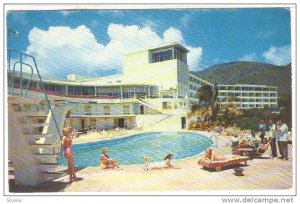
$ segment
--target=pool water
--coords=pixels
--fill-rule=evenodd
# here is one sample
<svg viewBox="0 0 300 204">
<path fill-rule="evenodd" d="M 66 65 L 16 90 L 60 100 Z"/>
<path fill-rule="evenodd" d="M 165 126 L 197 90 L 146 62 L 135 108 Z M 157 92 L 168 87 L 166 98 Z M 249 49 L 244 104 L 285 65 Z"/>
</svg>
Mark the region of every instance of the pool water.
<svg viewBox="0 0 300 204">
<path fill-rule="evenodd" d="M 208 138 L 197 133 L 183 132 L 152 132 L 150 133 L 144 133 L 132 135 L 127 137 L 110 140 L 96 142 L 90 143 L 73 145 L 73 156 L 76 167 L 99 166 L 101 153 L 101 148 L 106 147 L 108 151 L 107 155 L 117 160 L 121 165 L 138 164 L 143 164 L 142 155 L 147 155 L 149 162 L 157 162 L 162 161 L 167 154 L 173 154 L 174 160 L 190 157 L 199 154 L 212 145 L 212 142 Z M 59 162 L 67 166 L 67 160 L 63 157 L 59 158 Z"/>
</svg>

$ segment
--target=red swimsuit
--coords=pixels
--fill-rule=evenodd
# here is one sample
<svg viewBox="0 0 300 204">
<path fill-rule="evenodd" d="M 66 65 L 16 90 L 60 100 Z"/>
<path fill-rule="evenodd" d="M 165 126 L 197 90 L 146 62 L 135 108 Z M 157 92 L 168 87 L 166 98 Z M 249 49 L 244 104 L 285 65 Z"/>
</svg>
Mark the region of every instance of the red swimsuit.
<svg viewBox="0 0 300 204">
<path fill-rule="evenodd" d="M 72 156 L 72 140 L 66 139 L 64 144 L 64 148 L 65 154 L 63 155 L 67 158 L 71 156 Z"/>
</svg>

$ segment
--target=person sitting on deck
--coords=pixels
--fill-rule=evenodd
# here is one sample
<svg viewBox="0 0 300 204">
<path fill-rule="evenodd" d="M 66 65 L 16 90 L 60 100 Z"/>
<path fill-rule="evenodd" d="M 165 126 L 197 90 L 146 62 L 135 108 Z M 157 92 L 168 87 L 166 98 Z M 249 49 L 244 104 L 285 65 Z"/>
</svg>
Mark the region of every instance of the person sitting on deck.
<svg viewBox="0 0 300 204">
<path fill-rule="evenodd" d="M 116 168 L 115 167 L 119 169 L 120 169 L 120 168 L 116 160 L 112 158 L 111 158 L 106 154 L 108 150 L 105 147 L 101 149 L 102 154 L 101 156 L 100 165 L 102 169 L 114 168 L 112 169 Z"/>
<path fill-rule="evenodd" d="M 253 149 L 258 148 L 260 141 L 256 136 L 256 132 L 257 131 L 253 130 L 251 132 L 251 137 L 249 139 L 249 147 L 250 145 Z"/>
<path fill-rule="evenodd" d="M 257 153 L 263 153 L 268 149 L 269 145 L 270 144 L 266 138 L 263 138 L 263 140 L 261 144 L 260 145 L 256 150 Z"/>
<path fill-rule="evenodd" d="M 240 148 L 244 148 L 249 147 L 249 140 L 244 138 L 243 138 L 240 143 L 239 146 Z"/>
<path fill-rule="evenodd" d="M 231 139 L 231 146 L 233 149 L 239 146 L 239 141 L 238 134 L 237 134 L 233 135 L 233 137 Z"/>
</svg>

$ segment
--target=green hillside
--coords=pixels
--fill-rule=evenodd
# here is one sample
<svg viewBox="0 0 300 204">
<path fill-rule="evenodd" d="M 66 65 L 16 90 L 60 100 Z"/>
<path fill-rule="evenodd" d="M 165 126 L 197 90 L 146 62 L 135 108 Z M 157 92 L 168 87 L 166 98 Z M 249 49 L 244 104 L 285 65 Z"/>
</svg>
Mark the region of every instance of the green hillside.
<svg viewBox="0 0 300 204">
<path fill-rule="evenodd" d="M 216 65 L 201 71 L 195 72 L 191 72 L 194 74 L 208 81 L 213 83 L 224 84 L 257 84 L 266 85 L 277 86 L 279 94 L 280 95 L 291 92 L 291 64 L 284 66 L 278 66 L 270 64 L 266 64 L 254 62 L 247 62 L 241 61 L 239 62 L 234 62 Z"/>
</svg>

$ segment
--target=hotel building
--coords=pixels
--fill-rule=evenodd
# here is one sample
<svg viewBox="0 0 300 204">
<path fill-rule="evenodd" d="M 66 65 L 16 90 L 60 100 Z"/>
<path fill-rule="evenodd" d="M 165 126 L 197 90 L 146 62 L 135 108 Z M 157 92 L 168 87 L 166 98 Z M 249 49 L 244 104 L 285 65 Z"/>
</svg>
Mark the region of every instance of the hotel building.
<svg viewBox="0 0 300 204">
<path fill-rule="evenodd" d="M 71 105 L 70 118 L 70 124 L 78 129 L 90 128 L 103 129 L 109 129 L 117 127 L 124 128 L 128 128 L 143 127 L 146 123 L 150 125 L 162 120 L 168 115 L 174 115 L 178 116 L 178 123 L 181 128 L 185 128 L 185 116 L 191 106 L 198 102 L 196 93 L 199 88 L 205 84 L 213 86 L 213 84 L 189 72 L 187 61 L 188 49 L 177 43 L 167 45 L 163 46 L 127 54 L 123 58 L 123 73 L 119 75 L 91 78 L 82 77 L 72 74 L 67 77 L 67 80 L 43 80 L 45 90 L 50 96 L 54 96 L 58 99 L 67 101 Z M 218 84 L 218 99 L 222 107 L 233 99 L 240 109 L 259 108 L 268 107 L 273 108 L 277 107 L 277 88 L 272 86 L 240 84 L 234 85 L 224 85 Z M 29 82 L 29 88 L 30 92 L 41 92 L 41 83 L 34 75 Z M 20 73 L 9 72 L 9 77 L 14 79 L 9 81 L 15 88 L 20 88 Z M 22 84 L 25 88 L 28 83 L 29 75 L 22 73 Z M 150 117 L 152 122 L 148 121 Z"/>
</svg>

